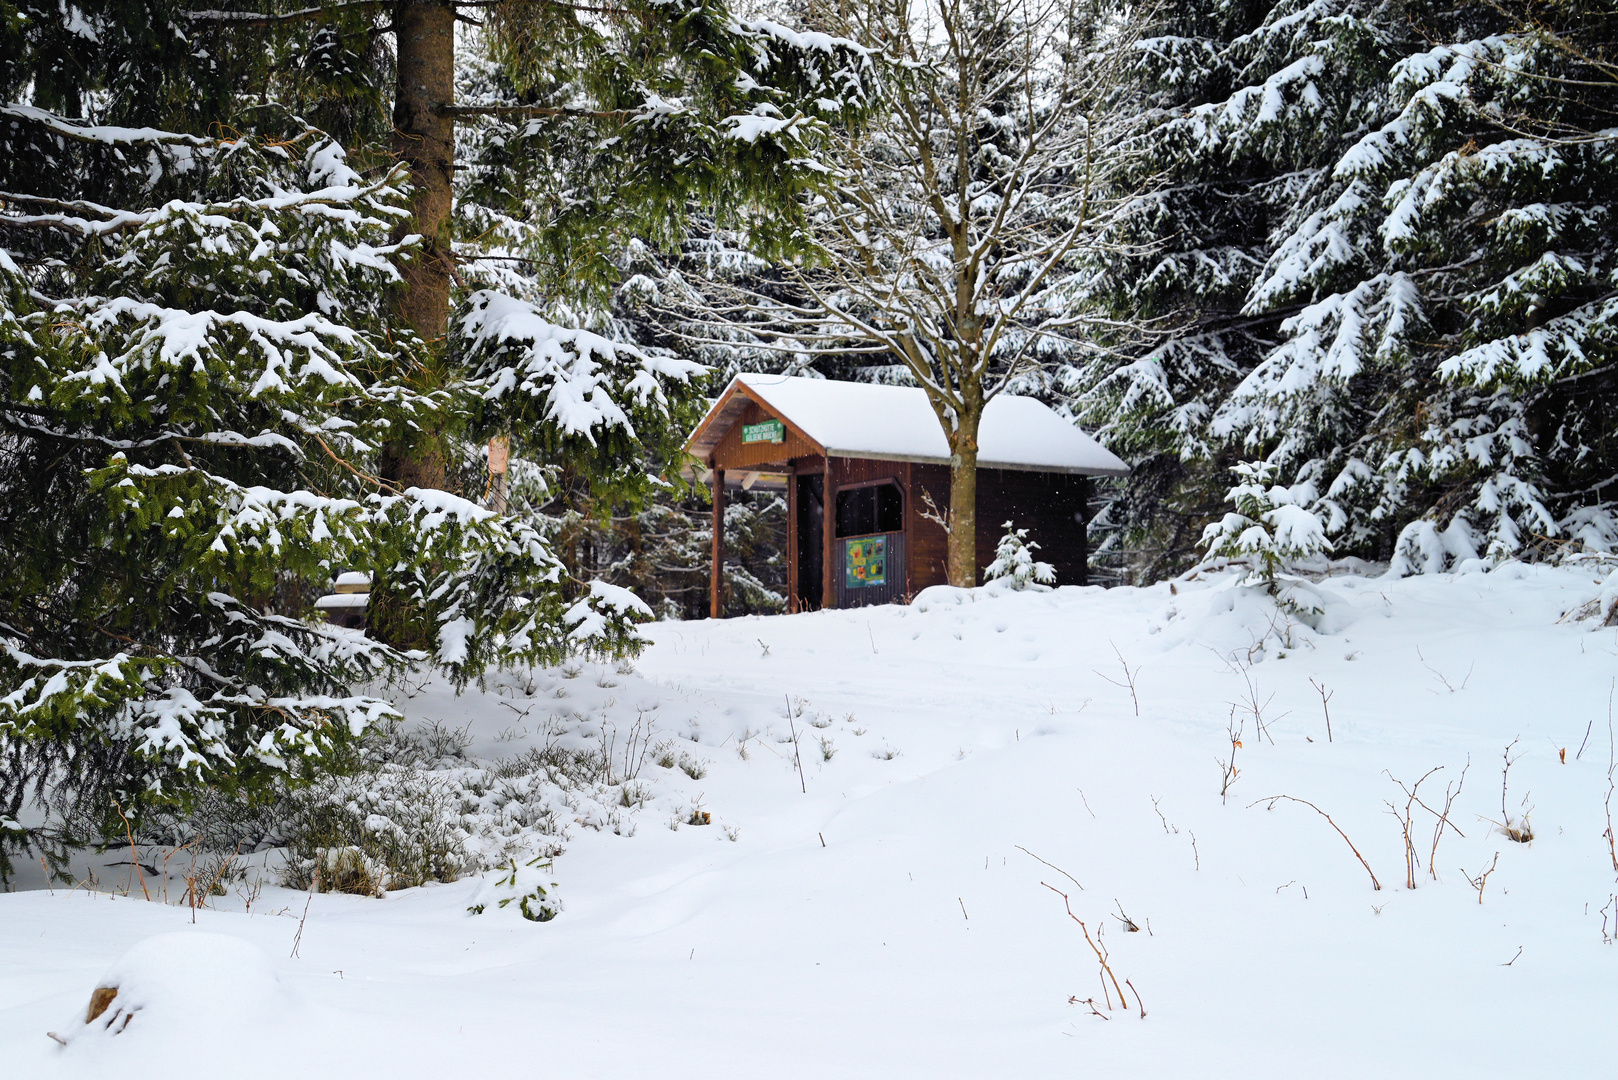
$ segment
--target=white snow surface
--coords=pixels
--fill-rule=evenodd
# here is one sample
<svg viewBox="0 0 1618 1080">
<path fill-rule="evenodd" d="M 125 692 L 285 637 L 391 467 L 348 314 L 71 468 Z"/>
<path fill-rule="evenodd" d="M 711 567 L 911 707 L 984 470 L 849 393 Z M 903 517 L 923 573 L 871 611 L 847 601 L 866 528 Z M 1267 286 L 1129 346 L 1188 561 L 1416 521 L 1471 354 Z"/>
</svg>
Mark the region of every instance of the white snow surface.
<svg viewBox="0 0 1618 1080">
<path fill-rule="evenodd" d="M 735 377 L 835 456 L 887 458 L 923 462 L 949 463 L 950 452 L 940 423 L 922 389 L 791 376 L 745 373 Z M 979 466 L 1111 475 L 1127 475 L 1127 465 L 1083 431 L 1036 399 L 1002 393 L 986 404 L 979 434 Z"/>
<path fill-rule="evenodd" d="M 402 703 L 413 720 L 467 725 L 478 757 L 510 756 L 532 746 L 543 718 L 623 754 L 637 720 L 708 770 L 698 778 L 647 760 L 638 773 L 646 801 L 622 809 L 617 831 L 576 824 L 547 878 L 560 883 L 565 909 L 550 923 L 525 922 L 510 908 L 467 914 L 488 878 L 395 892 L 383 900 L 265 888 L 249 911 L 240 886 L 202 910 L 142 899 L 116 849 L 94 859 L 101 890 L 39 887 L 0 897 L 0 1038 L 7 1076 L 46 1079 L 168 1073 L 182 1059 L 227 1076 L 802 1078 L 806 1077 L 1611 1077 L 1618 1054 L 1618 955 L 1606 813 L 1618 629 L 1562 617 L 1603 595 L 1603 571 L 1472 563 L 1468 574 L 1328 578 L 1313 587 L 1317 630 L 1292 624 L 1232 573 L 1140 589 L 930 589 L 908 606 L 648 626 L 651 644 L 630 673 L 601 663 L 498 679 L 461 698 L 438 686 Z M 1471 762 L 1430 876 L 1433 817 L 1415 806 L 1416 890 L 1405 889 L 1399 787 L 1443 765 L 1419 792 L 1434 807 Z M 119 1034 L 86 1032 L 82 1011 L 97 983 L 121 979 L 142 1008 Z M 1107 1010 L 1095 955 L 1050 884 L 1105 948 L 1131 1008 Z M 1379 892 L 1342 838 L 1312 809 L 1271 795 L 1308 800 L 1333 817 L 1382 882 Z M 1516 844 L 1497 829 L 1503 803 L 1513 819 L 1529 808 L 1534 840 Z M 1218 794 L 1232 719 L 1243 727 L 1229 799 Z M 1481 896 L 1467 882 L 1499 856 Z M 1512 764 L 1502 800 L 1502 751 L 1515 739 Z M 1331 741 L 1314 680 L 1329 693 Z M 713 824 L 684 824 L 699 805 Z"/>
<path fill-rule="evenodd" d="M 281 983 L 273 960 L 257 945 L 238 936 L 197 930 L 156 934 L 134 944 L 95 982 L 97 987 L 116 987 L 118 993 L 97 1020 L 85 1024 L 84 1002 L 62 1015 L 54 1031 L 73 1049 L 75 1057 L 98 1062 L 101 1069 L 119 1071 L 120 1057 L 136 1039 L 121 1038 L 133 1032 L 140 1041 L 184 1044 L 189 1052 L 228 1056 L 237 1051 L 242 1036 L 250 1032 L 271 1037 L 294 1003 Z"/>
</svg>

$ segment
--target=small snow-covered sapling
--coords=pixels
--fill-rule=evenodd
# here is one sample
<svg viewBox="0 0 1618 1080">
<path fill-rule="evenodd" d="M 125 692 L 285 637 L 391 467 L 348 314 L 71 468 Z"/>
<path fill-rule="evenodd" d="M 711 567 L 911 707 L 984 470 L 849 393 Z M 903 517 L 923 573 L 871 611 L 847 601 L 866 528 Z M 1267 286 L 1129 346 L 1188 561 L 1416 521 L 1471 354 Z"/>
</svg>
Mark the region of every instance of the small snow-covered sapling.
<svg viewBox="0 0 1618 1080">
<path fill-rule="evenodd" d="M 1033 553 L 1040 545 L 1027 539 L 1028 529 L 1017 529 L 1009 519 L 1003 525 L 1005 532 L 997 545 L 995 558 L 984 571 L 985 582 L 1002 581 L 1021 591 L 1033 584 L 1050 585 L 1055 583 L 1055 568 L 1047 563 L 1034 560 Z"/>
<path fill-rule="evenodd" d="M 1199 543 L 1206 546 L 1208 559 L 1246 560 L 1251 570 L 1245 583 L 1261 585 L 1278 600 L 1284 600 L 1276 575 L 1293 563 L 1331 550 L 1321 518 L 1302 504 L 1313 501 L 1313 489 L 1303 484 L 1291 489 L 1273 484 L 1277 470 L 1275 465 L 1264 461 L 1241 462 L 1231 468 L 1239 482 L 1228 490 L 1226 497 L 1234 511 L 1206 527 Z"/>
</svg>

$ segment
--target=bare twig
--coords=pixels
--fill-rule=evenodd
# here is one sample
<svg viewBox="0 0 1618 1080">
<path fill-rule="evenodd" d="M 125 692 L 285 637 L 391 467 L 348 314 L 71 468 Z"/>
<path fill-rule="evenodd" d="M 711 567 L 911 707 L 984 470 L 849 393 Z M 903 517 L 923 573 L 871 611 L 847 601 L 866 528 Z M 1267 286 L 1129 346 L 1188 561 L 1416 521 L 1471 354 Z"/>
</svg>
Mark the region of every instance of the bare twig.
<svg viewBox="0 0 1618 1080">
<path fill-rule="evenodd" d="M 1328 742 L 1333 742 L 1332 730 L 1329 712 L 1329 698 L 1334 695 L 1335 691 L 1328 692 L 1322 683 L 1318 683 L 1312 676 L 1309 681 L 1321 696 L 1323 710 L 1328 738 Z"/>
<path fill-rule="evenodd" d="M 1259 689 L 1252 675 L 1250 664 L 1240 663 L 1235 665 L 1246 686 L 1246 697 L 1242 702 L 1232 703 L 1234 708 L 1240 708 L 1252 715 L 1255 721 L 1255 726 L 1260 738 L 1268 739 L 1274 745 L 1272 736 L 1270 736 L 1264 715 L 1264 711 L 1274 699 L 1274 692 L 1261 702 L 1259 698 Z"/>
<path fill-rule="evenodd" d="M 1607 772 L 1609 786 L 1604 802 L 1607 825 L 1605 836 L 1609 846 L 1609 855 L 1616 875 L 1618 873 L 1618 843 L 1615 843 L 1615 836 L 1612 819 L 1612 803 L 1615 786 L 1618 781 L 1618 762 L 1615 758 L 1614 729 L 1612 706 L 1612 696 L 1610 691 L 1609 696 L 1608 727 L 1609 731 L 1609 766 Z"/>
<path fill-rule="evenodd" d="M 1497 867 L 1499 852 L 1497 851 L 1494 855 L 1492 862 L 1488 867 L 1480 870 L 1479 875 L 1474 878 L 1461 867 L 1461 871 L 1468 881 L 1478 891 L 1478 902 L 1481 906 L 1483 899 L 1483 893 L 1488 878 Z"/>
<path fill-rule="evenodd" d="M 1155 811 L 1159 817 L 1163 827 L 1165 834 L 1177 833 L 1178 829 L 1170 824 L 1162 812 L 1159 805 L 1159 800 L 1154 796 L 1150 796 Z"/>
<path fill-rule="evenodd" d="M 1593 729 L 1593 717 L 1587 724 L 1587 730 L 1580 744 L 1579 749 L 1575 756 L 1575 761 L 1580 760 L 1588 742 L 1589 737 Z M 1609 712 L 1611 707 L 1611 703 L 1609 699 Z"/>
<path fill-rule="evenodd" d="M 1092 998 L 1080 999 L 1075 994 L 1068 999 L 1068 1004 L 1082 1004 L 1089 1007 L 1093 1015 L 1104 1020 L 1110 1020 L 1111 1017 L 1100 1011 L 1097 1007 Z M 62 1045 L 67 1045 L 64 1041 Z"/>
<path fill-rule="evenodd" d="M 1047 883 L 1040 883 L 1062 897 L 1070 918 L 1080 926 L 1086 940 L 1097 957 L 1101 973 L 1105 976 L 1102 980 L 1104 995 L 1109 1009 L 1113 1008 L 1107 989 L 1107 979 L 1111 980 L 1112 987 L 1118 994 L 1121 1006 L 1126 1009 L 1130 1006 L 1109 963 L 1109 954 L 1103 945 L 1099 945 L 1096 939 L 1092 938 L 1085 923 L 1072 912 L 1068 896 Z"/>
<path fill-rule="evenodd" d="M 1061 874 L 1069 880 L 1073 882 L 1076 887 L 1083 891 L 1083 886 L 1074 878 L 1064 870 L 1036 855 L 1021 845 L 1014 845 L 1021 851 L 1045 865 Z"/>
<path fill-rule="evenodd" d="M 1124 672 L 1124 680 L 1120 681 L 1103 674 L 1099 671 L 1094 671 L 1097 675 L 1113 685 L 1127 688 L 1131 694 L 1135 717 L 1140 715 L 1136 681 L 1140 668 L 1131 669 L 1114 643 L 1110 642 Z"/>
<path fill-rule="evenodd" d="M 1426 662 L 1418 645 L 1417 651 L 1418 657 L 1426 668 L 1440 681 L 1448 692 L 1454 693 L 1465 688 L 1475 667 L 1475 661 L 1469 668 L 1466 676 L 1458 687 L 1452 684 L 1444 674 L 1427 662 Z"/>
<path fill-rule="evenodd" d="M 139 860 L 132 837 L 132 832 L 129 821 L 115 799 L 114 805 L 117 812 L 125 825 L 126 833 L 131 855 L 132 872 L 139 877 L 145 899 L 150 903 L 151 899 L 145 880 L 144 868 Z"/>
<path fill-rule="evenodd" d="M 1402 813 L 1394 803 L 1388 801 L 1389 811 L 1401 825 L 1402 838 L 1405 853 L 1407 872 L 1406 887 L 1412 890 L 1416 888 L 1416 871 L 1419 864 L 1412 837 L 1413 809 L 1418 803 L 1427 809 L 1424 803 L 1420 802 L 1418 794 L 1420 785 L 1443 767 L 1439 766 L 1431 769 L 1410 786 L 1392 776 L 1391 772 L 1384 770 L 1384 774 L 1407 795 L 1407 801 Z M 1441 833 L 1442 822 L 1438 828 Z"/>
<path fill-rule="evenodd" d="M 1533 838 L 1533 833 L 1529 818 L 1530 811 L 1526 810 L 1516 820 L 1511 817 L 1507 809 L 1507 789 L 1510 767 L 1521 757 L 1513 758 L 1510 753 L 1519 740 L 1515 738 L 1506 747 L 1503 753 L 1502 788 L 1502 818 L 1499 824 L 1503 834 L 1517 843 L 1529 843 Z M 1522 801 L 1526 806 L 1527 794 Z"/>
<path fill-rule="evenodd" d="M 802 792 L 806 794 L 806 783 L 803 772 L 794 721 L 792 704 L 789 695 L 786 695 L 787 713 L 794 749 L 794 758 L 800 777 L 800 784 Z"/>
<path fill-rule="evenodd" d="M 936 504 L 931 493 L 924 488 L 921 492 L 924 509 L 920 510 L 919 515 L 923 520 L 931 521 L 940 526 L 947 536 L 951 531 L 951 511 L 947 509 L 941 511 Z"/>
<path fill-rule="evenodd" d="M 1222 803 L 1227 802 L 1228 791 L 1239 776 L 1240 770 L 1235 766 L 1236 752 L 1243 747 L 1242 736 L 1244 724 L 1239 724 L 1234 720 L 1235 706 L 1232 706 L 1231 717 L 1226 731 L 1232 748 L 1228 760 L 1216 758 L 1216 763 L 1221 767 L 1222 783 L 1220 792 Z"/>
<path fill-rule="evenodd" d="M 322 865 L 317 861 L 312 877 L 306 904 L 300 919 L 290 955 L 291 958 L 299 958 L 299 951 L 305 922 L 314 893 L 319 890 L 320 876 Z"/>
<path fill-rule="evenodd" d="M 1143 1000 L 1130 980 L 1126 979 L 1124 984 L 1129 986 L 1136 995 L 1137 1005 L 1139 1006 L 1140 1018 L 1144 1020 L 1146 1018 L 1147 1012 L 1144 1007 Z"/>
<path fill-rule="evenodd" d="M 1436 866 L 1436 850 L 1446 826 L 1464 839 L 1464 834 L 1448 819 L 1454 801 L 1459 795 L 1464 785 L 1464 780 L 1470 765 L 1470 755 L 1458 780 L 1452 788 L 1447 783 L 1444 805 L 1442 812 L 1433 811 L 1430 807 L 1422 806 L 1437 817 L 1429 858 L 1429 869 L 1430 875 L 1437 881 Z"/>
<path fill-rule="evenodd" d="M 1277 795 L 1256 801 L 1248 806 L 1249 809 L 1261 803 L 1268 803 L 1268 809 L 1272 809 L 1276 801 L 1284 800 L 1298 803 L 1307 806 L 1323 817 L 1345 842 L 1370 876 L 1374 890 L 1380 891 L 1382 887 L 1368 863 L 1349 838 L 1327 813 L 1311 802 L 1287 795 Z"/>
</svg>

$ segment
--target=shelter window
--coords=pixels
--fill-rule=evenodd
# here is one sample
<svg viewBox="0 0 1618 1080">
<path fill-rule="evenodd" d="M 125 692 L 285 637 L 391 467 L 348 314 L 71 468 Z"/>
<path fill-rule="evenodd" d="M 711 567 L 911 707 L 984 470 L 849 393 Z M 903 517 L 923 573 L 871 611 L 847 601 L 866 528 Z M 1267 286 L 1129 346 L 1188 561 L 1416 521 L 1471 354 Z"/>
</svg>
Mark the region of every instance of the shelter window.
<svg viewBox="0 0 1618 1080">
<path fill-rule="evenodd" d="M 836 537 L 843 537 L 903 531 L 903 496 L 896 483 L 886 482 L 838 491 L 836 499 Z"/>
</svg>

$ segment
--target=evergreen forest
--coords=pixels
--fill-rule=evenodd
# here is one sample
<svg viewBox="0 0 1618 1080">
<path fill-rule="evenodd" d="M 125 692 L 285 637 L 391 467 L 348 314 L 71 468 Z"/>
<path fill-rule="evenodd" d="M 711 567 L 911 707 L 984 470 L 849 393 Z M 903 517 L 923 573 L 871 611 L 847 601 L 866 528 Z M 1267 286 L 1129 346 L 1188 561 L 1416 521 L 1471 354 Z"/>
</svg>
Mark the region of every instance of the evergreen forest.
<svg viewBox="0 0 1618 1080">
<path fill-rule="evenodd" d="M 1108 582 L 1148 584 L 1196 566 L 1235 489 L 1294 509 L 1313 554 L 1363 558 L 1407 574 L 1442 573 L 1470 560 L 1554 561 L 1618 548 L 1618 211 L 1618 13 L 1592 0 L 1162 0 L 948 0 L 916 7 L 883 0 L 287 0 L 0 0 L 0 830 L 0 853 L 45 840 L 15 820 L 31 799 L 48 802 L 77 839 L 125 835 L 145 815 L 189 812 L 206 798 L 269 799 L 348 754 L 394 707 L 372 688 L 398 673 L 433 667 L 464 688 L 507 666 L 632 655 L 637 622 L 705 614 L 713 527 L 681 446 L 709 402 L 739 370 L 921 386 L 969 464 L 984 398 L 1003 392 L 1040 397 L 1131 464 L 1132 475 L 1099 485 L 1091 507 L 1092 563 Z M 746 492 L 725 510 L 727 614 L 784 611 L 785 503 Z M 316 617 L 311 603 L 347 570 L 372 576 L 369 635 L 346 634 Z M 982 580 L 969 550 L 951 551 L 951 579 Z"/>
</svg>

